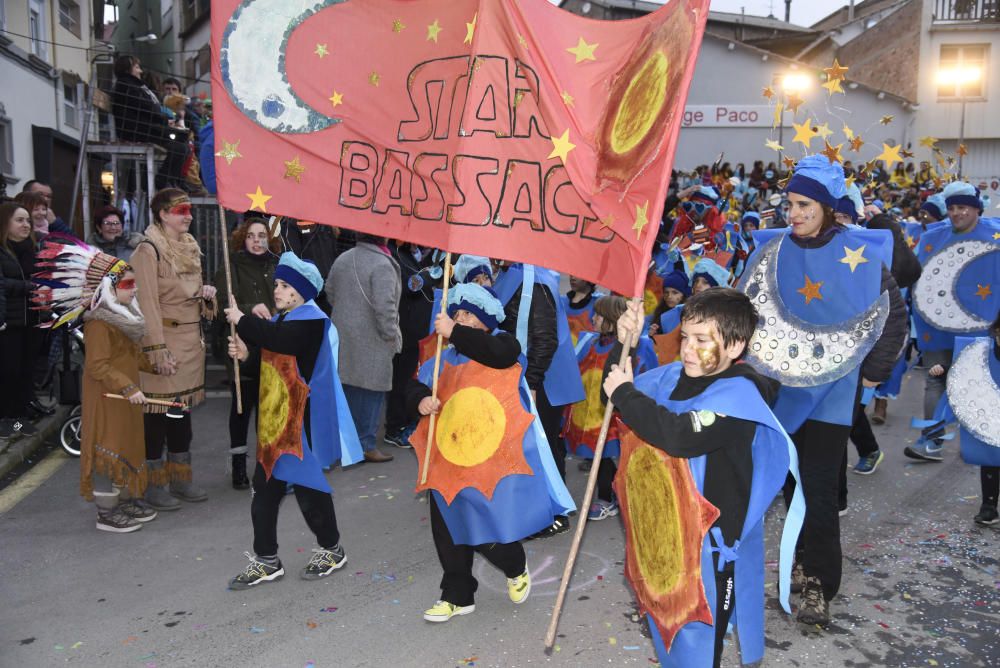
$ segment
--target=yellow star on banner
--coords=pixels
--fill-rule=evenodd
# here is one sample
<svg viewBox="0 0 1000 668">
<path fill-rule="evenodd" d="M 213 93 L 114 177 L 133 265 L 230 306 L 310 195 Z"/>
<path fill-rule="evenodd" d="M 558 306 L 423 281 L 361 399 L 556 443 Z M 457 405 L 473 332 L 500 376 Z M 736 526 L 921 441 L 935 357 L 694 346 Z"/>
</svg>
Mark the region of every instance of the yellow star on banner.
<svg viewBox="0 0 1000 668">
<path fill-rule="evenodd" d="M 522 34 L 518 33 L 517 35 L 517 39 L 519 43 L 522 48 L 527 48 L 527 42 L 525 38 L 524 38 Z"/>
<path fill-rule="evenodd" d="M 801 124 L 792 123 L 795 130 L 795 135 L 792 141 L 802 143 L 808 151 L 811 141 L 817 135 L 812 126 L 812 118 L 808 118 Z"/>
<path fill-rule="evenodd" d="M 805 283 L 803 287 L 797 290 L 797 292 L 803 295 L 806 301 L 807 305 L 814 299 L 823 300 L 823 298 L 820 290 L 824 282 L 812 282 L 809 277 L 805 274 Z"/>
<path fill-rule="evenodd" d="M 899 145 L 893 146 L 883 143 L 883 152 L 876 158 L 883 161 L 886 169 L 890 169 L 895 162 L 902 162 L 902 158 L 900 155 L 901 146 Z"/>
<path fill-rule="evenodd" d="M 266 206 L 267 202 L 274 197 L 263 193 L 260 186 L 258 185 L 255 193 L 246 193 L 246 196 L 251 199 L 250 210 L 257 209 L 265 213 L 267 212 Z"/>
<path fill-rule="evenodd" d="M 243 157 L 238 151 L 240 140 L 232 143 L 223 140 L 223 149 L 215 153 L 216 156 L 224 158 L 227 162 L 227 164 L 231 165 L 234 159 Z"/>
<path fill-rule="evenodd" d="M 773 89 L 769 86 L 763 88 L 762 94 L 765 98 L 769 100 L 773 98 L 775 94 Z"/>
<path fill-rule="evenodd" d="M 426 41 L 434 41 L 436 44 L 438 41 L 438 36 L 442 29 L 437 18 L 435 21 L 427 26 L 427 32 Z"/>
<path fill-rule="evenodd" d="M 381 77 L 376 71 L 371 71 L 368 76 L 368 83 L 373 86 L 379 87 L 380 83 Z"/>
<path fill-rule="evenodd" d="M 956 152 L 959 156 L 964 156 L 968 154 L 968 150 L 966 145 L 963 143 L 959 145 L 957 149 Z"/>
<path fill-rule="evenodd" d="M 561 94 L 561 98 L 566 105 L 571 107 L 574 106 L 574 98 L 568 92 L 564 90 Z"/>
<path fill-rule="evenodd" d="M 846 246 L 844 246 L 845 256 L 838 261 L 849 266 L 852 274 L 860 263 L 867 263 L 868 259 L 863 256 L 866 245 L 863 245 L 855 250 L 850 249 Z"/>
<path fill-rule="evenodd" d="M 828 127 L 828 123 L 824 123 L 816 127 L 816 134 L 825 141 L 834 134 L 832 130 Z"/>
<path fill-rule="evenodd" d="M 843 162 L 840 151 L 844 144 L 839 144 L 835 147 L 830 144 L 829 142 L 824 139 L 825 149 L 820 153 L 828 158 L 829 162 L 832 164 Z"/>
<path fill-rule="evenodd" d="M 321 44 L 317 43 L 314 53 L 316 55 L 321 59 L 329 54 L 328 48 L 327 44 Z"/>
<path fill-rule="evenodd" d="M 938 140 L 935 137 L 926 136 L 919 139 L 919 143 L 923 146 L 933 150 L 937 149 L 936 144 Z"/>
<path fill-rule="evenodd" d="M 284 178 L 294 178 L 297 182 L 301 182 L 301 175 L 305 172 L 305 167 L 301 164 L 299 156 L 295 156 L 291 161 L 284 161 L 285 169 Z"/>
<path fill-rule="evenodd" d="M 648 216 L 648 207 L 649 203 L 648 200 L 641 206 L 636 205 L 636 219 L 632 229 L 637 231 L 637 239 L 641 238 L 644 227 L 649 223 Z"/>
<path fill-rule="evenodd" d="M 576 146 L 569 141 L 569 131 L 567 128 L 560 137 L 551 136 L 550 141 L 552 142 L 553 148 L 551 152 L 546 158 L 559 157 L 564 164 L 567 156 Z"/>
<path fill-rule="evenodd" d="M 833 64 L 830 68 L 824 68 L 824 71 L 830 80 L 843 80 L 849 68 L 840 65 L 836 57 Z"/>
<path fill-rule="evenodd" d="M 343 94 L 338 92 L 334 89 L 332 96 L 328 98 L 331 102 L 334 107 L 341 105 L 343 98 Z"/>
<path fill-rule="evenodd" d="M 599 222 L 602 227 L 608 229 L 612 229 L 615 219 L 613 215 L 609 215 L 605 218 L 599 219 Z"/>
<path fill-rule="evenodd" d="M 768 139 L 765 143 L 766 147 L 775 151 L 781 151 L 785 148 L 776 141 L 772 139 Z"/>
<path fill-rule="evenodd" d="M 775 105 L 772 128 L 777 127 L 780 123 L 781 125 L 784 107 L 783 103 L 779 102 Z"/>
<path fill-rule="evenodd" d="M 860 135 L 857 135 L 850 139 L 850 149 L 855 152 L 860 152 L 861 148 L 865 143 Z"/>
<path fill-rule="evenodd" d="M 565 49 L 576 57 L 575 63 L 579 63 L 586 60 L 597 61 L 594 52 L 599 45 L 598 43 L 587 44 L 583 38 L 579 36 L 578 43 L 575 47 Z"/>
<path fill-rule="evenodd" d="M 842 131 L 846 139 L 850 140 L 854 138 L 854 132 L 849 126 L 845 124 L 842 129 Z"/>
<path fill-rule="evenodd" d="M 883 125 L 887 125 L 891 123 L 894 119 L 894 115 L 886 115 L 882 117 L 881 118 L 879 122 L 879 123 Z"/>
<path fill-rule="evenodd" d="M 988 297 L 992 295 L 991 284 L 982 285 L 977 283 L 977 290 L 975 295 L 979 297 L 983 300 L 987 299 Z"/>
<path fill-rule="evenodd" d="M 401 20 L 398 18 L 393 20 L 392 31 L 397 34 L 402 32 L 406 27 Z"/>
<path fill-rule="evenodd" d="M 793 114 L 797 113 L 798 107 L 804 104 L 805 100 L 793 92 L 788 94 L 787 99 L 787 103 L 786 108 L 792 112 Z"/>
<path fill-rule="evenodd" d="M 478 16 L 478 12 L 476 12 L 471 23 L 466 23 L 467 30 L 467 34 L 463 43 L 468 44 L 472 43 L 473 38 L 476 28 Z"/>
<path fill-rule="evenodd" d="M 822 87 L 828 90 L 828 93 L 831 98 L 834 93 L 839 93 L 846 94 L 842 86 L 842 79 L 829 79 L 821 85 Z"/>
</svg>

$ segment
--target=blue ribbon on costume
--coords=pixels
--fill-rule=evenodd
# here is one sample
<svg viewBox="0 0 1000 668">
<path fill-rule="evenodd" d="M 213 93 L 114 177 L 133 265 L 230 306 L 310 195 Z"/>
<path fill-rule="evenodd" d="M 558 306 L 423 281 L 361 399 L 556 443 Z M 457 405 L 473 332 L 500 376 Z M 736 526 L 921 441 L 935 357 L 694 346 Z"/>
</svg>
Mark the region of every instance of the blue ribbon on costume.
<svg viewBox="0 0 1000 668">
<path fill-rule="evenodd" d="M 735 541 L 732 547 L 726 545 L 720 527 L 712 527 L 710 530 L 711 539 L 715 546 L 709 548 L 711 553 L 719 553 L 717 570 L 722 573 L 727 563 L 734 562 L 739 558 L 738 550 L 740 543 L 739 538 Z"/>
<path fill-rule="evenodd" d="M 535 279 L 535 267 L 530 264 L 524 264 L 522 270 L 521 295 L 518 312 L 518 318 L 515 335 L 521 346 L 521 350 L 526 354 L 528 349 L 528 324 L 533 296 Z"/>
<path fill-rule="evenodd" d="M 864 387 L 862 393 L 860 400 L 860 404 L 863 406 L 867 406 L 871 401 L 874 397 L 876 389 L 875 387 Z"/>
</svg>

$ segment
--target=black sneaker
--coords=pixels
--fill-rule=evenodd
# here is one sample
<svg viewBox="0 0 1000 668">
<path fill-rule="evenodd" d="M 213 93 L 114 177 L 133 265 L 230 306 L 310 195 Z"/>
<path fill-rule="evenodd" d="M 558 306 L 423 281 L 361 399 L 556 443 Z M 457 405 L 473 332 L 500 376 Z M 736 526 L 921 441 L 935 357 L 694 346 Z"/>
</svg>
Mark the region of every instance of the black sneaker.
<svg viewBox="0 0 1000 668">
<path fill-rule="evenodd" d="M 987 504 L 983 504 L 980 509 L 979 513 L 974 518 L 974 523 L 985 526 L 990 526 L 1000 522 L 1000 515 L 996 506 L 992 506 Z"/>
<path fill-rule="evenodd" d="M 391 434 L 387 432 L 384 438 L 385 442 L 396 447 L 404 449 L 412 449 L 413 445 L 408 440 L 405 429 Z"/>
<path fill-rule="evenodd" d="M 280 580 L 284 575 L 284 570 L 280 560 L 273 566 L 259 560 L 249 552 L 244 552 L 245 556 L 249 559 L 250 563 L 245 570 L 231 580 L 228 587 L 231 590 L 245 590 L 264 582 Z"/>
<path fill-rule="evenodd" d="M 530 539 L 545 538 L 568 532 L 570 527 L 569 518 L 564 516 L 560 516 L 555 518 L 552 524 L 539 532 L 530 537 Z"/>
<path fill-rule="evenodd" d="M 307 580 L 315 580 L 328 576 L 334 571 L 342 567 L 346 564 L 346 555 L 344 550 L 339 544 L 330 550 L 322 548 L 315 548 L 312 550 L 313 554 L 306 566 L 300 573 L 301 578 Z"/>
<path fill-rule="evenodd" d="M 827 626 L 830 622 L 828 603 L 824 596 L 820 579 L 813 577 L 806 577 L 803 586 L 800 605 L 797 614 L 797 621 L 807 625 Z"/>
</svg>

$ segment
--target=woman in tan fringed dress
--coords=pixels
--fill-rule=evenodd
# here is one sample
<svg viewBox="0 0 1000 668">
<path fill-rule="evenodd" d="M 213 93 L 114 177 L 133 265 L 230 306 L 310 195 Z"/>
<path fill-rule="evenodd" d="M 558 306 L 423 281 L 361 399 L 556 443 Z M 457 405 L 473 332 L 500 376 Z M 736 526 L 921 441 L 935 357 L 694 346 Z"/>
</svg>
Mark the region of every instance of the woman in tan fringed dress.
<svg viewBox="0 0 1000 668">
<path fill-rule="evenodd" d="M 164 189 L 155 194 L 151 203 L 153 221 L 129 260 L 137 275 L 139 304 L 146 320 L 146 333 L 141 346 L 157 373 L 140 375 L 142 392 L 150 399 L 178 400 L 193 408 L 204 400 L 205 346 L 202 335 L 201 318 L 213 318 L 215 313 L 215 288 L 202 282 L 201 253 L 196 241 L 188 232 L 192 220 L 190 200 L 182 190 Z M 180 505 L 177 499 L 201 502 L 207 498 L 206 492 L 192 483 L 190 443 L 192 439 L 191 416 L 187 413 L 181 418 L 167 416 L 165 407 L 146 404 L 144 418 L 147 466 L 150 474 L 145 501 L 158 510 L 176 510 Z M 166 465 L 163 461 L 164 443 L 167 451 Z"/>
</svg>

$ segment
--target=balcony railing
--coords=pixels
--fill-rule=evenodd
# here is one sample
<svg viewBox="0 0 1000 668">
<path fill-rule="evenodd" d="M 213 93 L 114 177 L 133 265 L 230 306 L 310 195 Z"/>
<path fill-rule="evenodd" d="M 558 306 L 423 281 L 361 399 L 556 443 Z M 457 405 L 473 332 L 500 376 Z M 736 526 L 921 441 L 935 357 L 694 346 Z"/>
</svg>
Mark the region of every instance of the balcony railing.
<svg viewBox="0 0 1000 668">
<path fill-rule="evenodd" d="M 181 10 L 181 22 L 180 33 L 185 33 L 199 23 L 201 19 L 208 16 L 211 4 L 210 0 L 181 0 L 180 4 Z M 178 7 L 177 3 L 175 3 L 174 7 Z"/>
<path fill-rule="evenodd" d="M 1000 23 L 1000 0 L 935 0 L 934 22 L 961 23 L 974 23 L 979 22 Z"/>
</svg>

